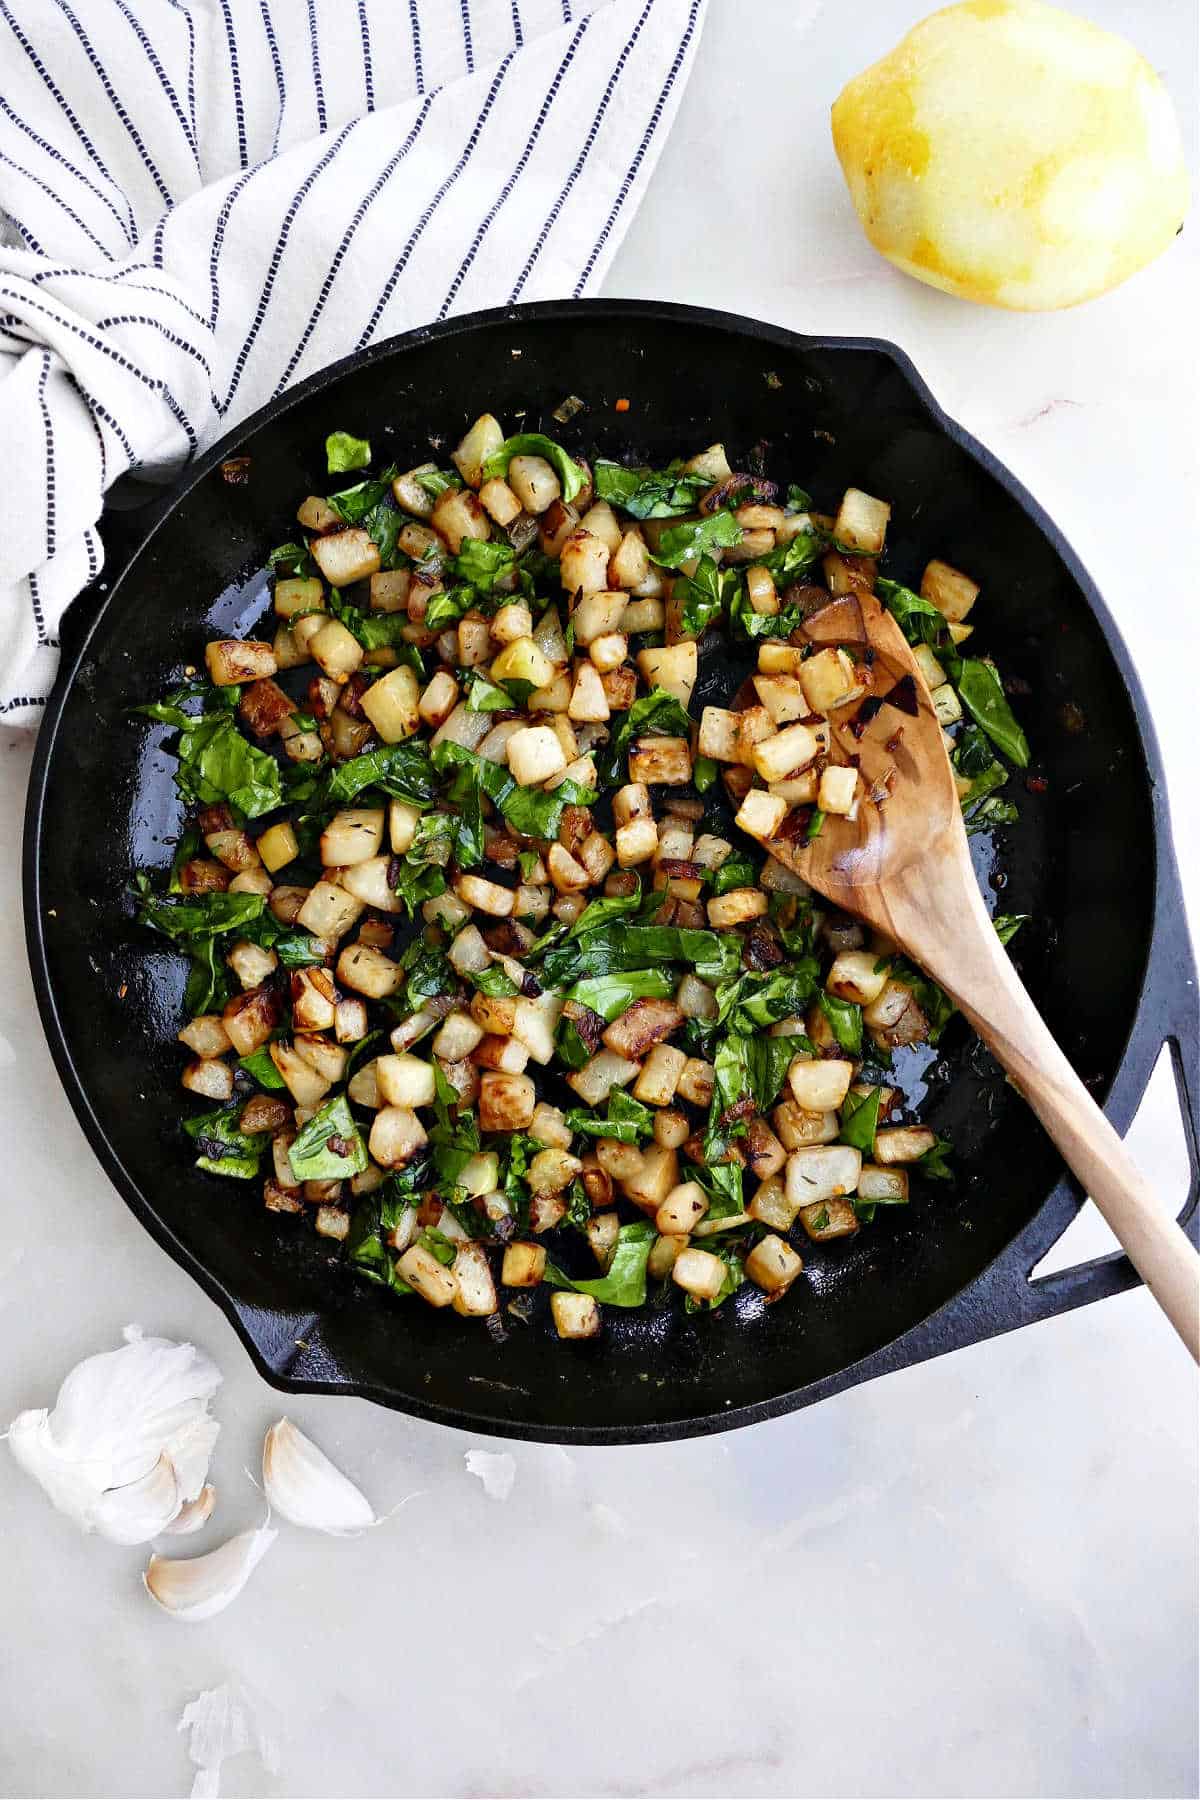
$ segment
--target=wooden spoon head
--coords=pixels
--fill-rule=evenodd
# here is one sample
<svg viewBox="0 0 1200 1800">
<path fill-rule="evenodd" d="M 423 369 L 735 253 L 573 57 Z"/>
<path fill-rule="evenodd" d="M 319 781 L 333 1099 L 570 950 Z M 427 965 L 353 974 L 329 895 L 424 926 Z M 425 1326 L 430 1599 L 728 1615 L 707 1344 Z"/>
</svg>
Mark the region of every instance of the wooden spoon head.
<svg viewBox="0 0 1200 1800">
<path fill-rule="evenodd" d="M 862 595 L 861 603 L 869 650 L 872 693 L 831 716 L 836 762 L 857 758 L 865 790 L 855 820 L 828 814 L 819 835 L 811 841 L 775 839 L 765 846 L 775 857 L 835 904 L 882 926 L 889 910 L 878 893 L 936 847 L 938 855 L 967 855 L 953 771 L 929 694 L 909 646 L 894 618 L 872 595 Z"/>
</svg>

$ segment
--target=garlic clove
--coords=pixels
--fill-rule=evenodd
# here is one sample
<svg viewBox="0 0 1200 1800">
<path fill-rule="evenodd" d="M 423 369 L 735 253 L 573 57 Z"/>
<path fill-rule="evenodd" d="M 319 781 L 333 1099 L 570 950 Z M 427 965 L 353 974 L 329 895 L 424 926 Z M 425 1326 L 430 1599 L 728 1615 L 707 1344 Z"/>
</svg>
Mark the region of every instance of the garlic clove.
<svg viewBox="0 0 1200 1800">
<path fill-rule="evenodd" d="M 174 1432 L 165 1439 L 163 1447 L 175 1468 L 181 1499 L 190 1502 L 198 1496 L 204 1486 L 216 1441 L 220 1431 L 220 1423 L 205 1411 L 195 1415 L 183 1428 Z"/>
<path fill-rule="evenodd" d="M 369 1528 L 377 1522 L 374 1511 L 360 1490 L 330 1461 L 304 1433 L 285 1417 L 267 1431 L 263 1451 L 263 1486 L 269 1505 L 294 1524 L 334 1535 L 349 1535 Z"/>
<path fill-rule="evenodd" d="M 201 1529 L 212 1516 L 216 1501 L 216 1489 L 211 1485 L 205 1485 L 196 1498 L 185 1503 L 169 1523 L 163 1527 L 163 1533 L 169 1535 L 189 1535 Z"/>
<path fill-rule="evenodd" d="M 128 1545 L 144 1543 L 159 1535 L 177 1515 L 180 1507 L 179 1485 L 174 1467 L 169 1458 L 162 1454 L 148 1475 L 123 1487 L 107 1490 L 94 1504 L 91 1517 L 94 1529 L 112 1542 Z"/>
<path fill-rule="evenodd" d="M 268 1526 L 234 1536 L 211 1553 L 188 1559 L 175 1559 L 152 1555 L 143 1579 L 148 1592 L 161 1608 L 176 1618 L 189 1622 L 207 1620 L 222 1611 L 242 1590 L 254 1569 L 279 1535 Z"/>
</svg>

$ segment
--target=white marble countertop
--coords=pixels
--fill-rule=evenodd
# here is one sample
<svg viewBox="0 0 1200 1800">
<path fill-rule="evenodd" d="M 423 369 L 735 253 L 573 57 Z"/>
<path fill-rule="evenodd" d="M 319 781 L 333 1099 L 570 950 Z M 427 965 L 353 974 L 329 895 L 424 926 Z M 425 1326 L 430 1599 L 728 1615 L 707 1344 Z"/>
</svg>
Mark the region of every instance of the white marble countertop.
<svg viewBox="0 0 1200 1800">
<path fill-rule="evenodd" d="M 516 1445 L 512 1497 L 497 1502 L 463 1466 L 473 1439 L 348 1400 L 300 1399 L 288 1409 L 385 1507 L 418 1493 L 397 1520 L 363 1540 L 335 1543 L 286 1528 L 240 1603 L 210 1624 L 185 1628 L 153 1612 L 139 1585 L 143 1555 L 84 1538 L 0 1455 L 0 1793 L 37 1796 L 188 1794 L 194 1772 L 176 1722 L 189 1699 L 226 1681 L 247 1695 L 278 1749 L 273 1772 L 250 1750 L 224 1767 L 222 1793 L 290 1795 L 1183 1796 L 1196 1793 L 1196 1429 L 1194 1372 L 1141 1291 L 871 1385 L 789 1418 L 719 1438 L 656 1448 L 571 1451 Z M 607 291 L 702 302 L 812 331 L 883 335 L 906 347 L 943 405 L 1003 458 L 1045 504 L 1089 566 L 1119 620 L 1150 697 L 1170 775 L 1184 879 L 1200 898 L 1200 823 L 1195 800 L 1195 230 L 1118 294 L 1070 314 L 1036 317 L 975 310 L 907 281 L 873 256 L 853 221 L 827 139 L 827 103 L 852 71 L 891 44 L 915 14 L 911 0 L 862 0 L 853 10 L 806 0 L 714 1 L 694 77 L 652 186 L 611 272 Z M 282 1401 L 255 1375 L 225 1319 L 137 1225 L 96 1165 L 64 1100 L 42 1040 L 23 954 L 16 850 L 0 871 L 0 1127 L 9 1150 L 0 1271 L 0 1418 L 47 1401 L 76 1357 L 115 1341 L 127 1320 L 202 1344 L 222 1365 L 219 1534 L 254 1523 L 262 1507 L 244 1472 Z M 1183 0 L 1090 0 L 1092 17 L 1132 36 L 1169 81 L 1194 132 L 1195 16 Z M 1177 1113 L 1161 1069 L 1131 1139 L 1168 1205 L 1181 1197 L 1186 1172 Z M 17 845 L 30 745 L 0 740 L 0 820 Z M 1105 1241 L 1098 1223 L 1082 1218 L 1060 1262 Z"/>
</svg>

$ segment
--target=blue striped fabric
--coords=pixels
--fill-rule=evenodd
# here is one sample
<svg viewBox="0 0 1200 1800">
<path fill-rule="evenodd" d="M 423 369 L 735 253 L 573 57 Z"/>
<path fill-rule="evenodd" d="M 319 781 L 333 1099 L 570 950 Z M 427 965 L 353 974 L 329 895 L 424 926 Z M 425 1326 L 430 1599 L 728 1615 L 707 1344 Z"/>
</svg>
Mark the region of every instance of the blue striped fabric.
<svg viewBox="0 0 1200 1800">
<path fill-rule="evenodd" d="M 35 723 L 56 669 L 58 624 L 67 603 L 101 569 L 97 524 L 105 488 L 130 469 L 159 479 L 268 398 L 346 352 L 431 318 L 513 300 L 595 291 L 668 130 L 698 39 L 704 0 L 303 0 L 7 0 L 0 3 L 0 442 L 21 447 L 0 485 L 0 723 Z"/>
</svg>

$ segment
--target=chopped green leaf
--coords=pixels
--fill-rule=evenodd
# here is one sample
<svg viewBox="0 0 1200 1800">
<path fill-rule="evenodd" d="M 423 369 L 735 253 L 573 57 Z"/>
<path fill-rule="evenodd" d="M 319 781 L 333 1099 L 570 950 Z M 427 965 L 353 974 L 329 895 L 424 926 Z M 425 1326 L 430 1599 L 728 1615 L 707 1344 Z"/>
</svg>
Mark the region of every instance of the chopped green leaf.
<svg viewBox="0 0 1200 1800">
<path fill-rule="evenodd" d="M 710 556 L 702 554 L 693 576 L 679 575 L 674 584 L 673 599 L 682 604 L 681 621 L 683 632 L 700 637 L 708 626 L 720 620 L 739 581 L 735 570 L 721 570 Z"/>
<path fill-rule="evenodd" d="M 742 540 L 742 531 L 732 510 L 723 509 L 663 530 L 656 553 L 651 552 L 651 560 L 662 567 L 677 569 L 685 562 L 701 558 L 716 548 L 737 546 Z"/>
<path fill-rule="evenodd" d="M 573 1290 L 590 1295 L 599 1302 L 620 1307 L 637 1307 L 644 1304 L 646 1296 L 646 1267 L 657 1233 L 652 1221 L 642 1220 L 620 1227 L 616 1248 L 607 1273 L 598 1279 L 575 1281 L 548 1261 L 544 1278 L 549 1285 Z"/>
<path fill-rule="evenodd" d="M 361 525 L 389 494 L 391 482 L 397 472 L 393 466 L 377 479 L 362 481 L 349 488 L 328 496 L 328 504 L 347 525 Z"/>
<path fill-rule="evenodd" d="M 239 1120 L 245 1102 L 236 1102 L 183 1121 L 184 1130 L 193 1139 L 198 1153 L 196 1165 L 211 1173 L 230 1175 L 240 1179 L 251 1179 L 257 1174 L 260 1158 L 269 1141 L 267 1133 L 248 1135 L 240 1131 Z"/>
<path fill-rule="evenodd" d="M 930 1179 L 953 1181 L 954 1173 L 947 1159 L 952 1150 L 952 1146 L 948 1140 L 937 1137 L 933 1146 L 911 1166 Z"/>
<path fill-rule="evenodd" d="M 447 565 L 459 581 L 469 584 L 480 593 L 491 595 L 496 581 L 501 576 L 511 574 L 516 564 L 516 554 L 510 544 L 496 540 L 482 540 L 470 538 L 463 540 L 458 556 L 447 558 Z"/>
<path fill-rule="evenodd" d="M 250 744 L 238 731 L 232 716 L 224 711 L 218 714 L 203 714 L 183 719 L 176 751 L 178 762 L 175 780 L 183 796 L 207 807 L 226 802 L 236 807 L 247 818 L 255 818 L 282 805 L 280 769 L 273 757 Z"/>
<path fill-rule="evenodd" d="M 996 914 L 993 919 L 993 924 L 1002 945 L 1007 946 L 1023 924 L 1032 916 L 1028 914 Z"/>
<path fill-rule="evenodd" d="M 305 543 L 288 542 L 275 548 L 267 559 L 268 566 L 278 578 L 294 577 L 305 578 L 312 576 L 314 569 L 311 557 Z"/>
<path fill-rule="evenodd" d="M 460 583 L 447 589 L 439 590 L 429 597 L 424 623 L 428 630 L 439 632 L 456 623 L 477 603 L 477 591 L 466 583 Z"/>
<path fill-rule="evenodd" d="M 566 1115 L 566 1124 L 575 1133 L 634 1144 L 652 1134 L 655 1115 L 651 1109 L 629 1096 L 622 1089 L 614 1089 L 609 1096 L 607 1116 L 601 1117 L 593 1111 L 582 1108 L 571 1108 Z"/>
<path fill-rule="evenodd" d="M 838 1045 L 855 1058 L 861 1055 L 863 1038 L 862 1007 L 856 1003 L 839 998 L 822 989 L 819 995 L 819 1005 L 830 1025 Z"/>
<path fill-rule="evenodd" d="M 418 806 L 429 805 L 435 797 L 436 786 L 428 748 L 415 738 L 394 744 L 381 746 L 340 764 L 328 782 L 328 797 L 331 802 L 344 803 L 353 799 L 365 788 L 375 786 L 389 794 Z"/>
<path fill-rule="evenodd" d="M 520 988 L 498 962 L 481 971 L 471 973 L 469 978 L 476 991 L 493 998 L 511 997 L 520 993 Z"/>
<path fill-rule="evenodd" d="M 691 1177 L 696 1180 L 709 1198 L 708 1210 L 705 1216 L 710 1221 L 734 1217 L 744 1211 L 743 1172 L 741 1165 L 734 1161 L 696 1165 Z"/>
<path fill-rule="evenodd" d="M 326 1101 L 301 1129 L 289 1149 L 288 1157 L 294 1175 L 301 1181 L 345 1179 L 364 1171 L 368 1163 L 367 1150 L 343 1093 Z"/>
<path fill-rule="evenodd" d="M 1008 703 L 996 668 L 989 660 L 963 658 L 957 684 L 960 698 L 977 723 L 1005 755 L 1023 769 L 1028 765 L 1030 752 L 1028 742 Z"/>
<path fill-rule="evenodd" d="M 280 1091 L 286 1089 L 286 1083 L 280 1075 L 267 1048 L 265 1046 L 249 1055 L 238 1058 L 238 1066 L 255 1080 L 260 1086 L 269 1091 Z"/>
<path fill-rule="evenodd" d="M 867 1096 L 848 1093 L 841 1114 L 840 1142 L 859 1150 L 866 1159 L 872 1158 L 883 1090 L 875 1086 Z"/>
<path fill-rule="evenodd" d="M 968 836 L 1000 826 L 1016 823 L 1020 816 L 1015 804 L 997 796 L 985 800 L 973 809 L 966 821 L 966 830 Z"/>
<path fill-rule="evenodd" d="M 703 497 L 714 484 L 708 477 L 671 470 L 658 472 L 647 469 L 634 469 L 606 459 L 597 459 L 594 469 L 596 499 L 607 501 L 640 520 L 676 516 L 694 511 Z"/>
<path fill-rule="evenodd" d="M 327 468 L 330 474 L 346 472 L 369 466 L 371 459 L 371 447 L 368 440 L 355 437 L 346 432 L 336 431 L 326 437 Z"/>
<path fill-rule="evenodd" d="M 504 766 L 479 757 L 464 746 L 446 741 L 433 747 L 432 763 L 440 773 L 468 771 L 517 832 L 551 842 L 557 837 L 564 809 L 568 804 L 589 805 L 597 798 L 596 792 L 568 778 L 551 791 L 519 786 Z M 460 790 L 459 774 L 456 773 L 449 790 L 451 799 L 458 801 Z"/>
</svg>

